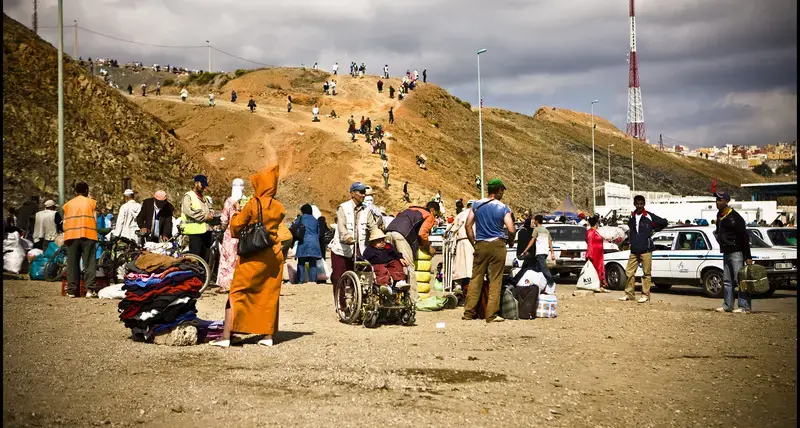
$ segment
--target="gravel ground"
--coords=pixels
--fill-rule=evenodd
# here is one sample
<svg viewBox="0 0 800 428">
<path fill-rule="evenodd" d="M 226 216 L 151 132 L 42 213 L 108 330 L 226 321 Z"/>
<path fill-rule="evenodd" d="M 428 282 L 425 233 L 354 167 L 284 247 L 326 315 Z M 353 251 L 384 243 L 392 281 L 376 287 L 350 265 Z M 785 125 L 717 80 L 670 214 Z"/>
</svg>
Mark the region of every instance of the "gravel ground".
<svg viewBox="0 0 800 428">
<path fill-rule="evenodd" d="M 796 427 L 797 292 L 782 290 L 770 299 L 755 299 L 753 315 L 719 314 L 709 310 L 721 302 L 700 297 L 695 289 L 679 288 L 655 295 L 651 304 L 617 302 L 621 292 L 583 297 L 571 296 L 575 286 L 558 285 L 558 318 L 494 323 L 460 321 L 462 309 L 418 314 L 415 327 L 385 326 L 373 330 L 338 323 L 333 309 L 330 285 L 285 285 L 281 297 L 281 330 L 272 349 L 249 343 L 223 350 L 205 345 L 177 347 L 135 343 L 117 317 L 116 301 L 61 298 L 60 285 L 27 281 L 3 281 L 3 426 L 239 426 L 422 426 L 687 427 Z M 198 303 L 200 318 L 221 319 L 224 296 L 206 295 Z M 436 322 L 446 322 L 444 330 L 435 328 Z"/>
</svg>

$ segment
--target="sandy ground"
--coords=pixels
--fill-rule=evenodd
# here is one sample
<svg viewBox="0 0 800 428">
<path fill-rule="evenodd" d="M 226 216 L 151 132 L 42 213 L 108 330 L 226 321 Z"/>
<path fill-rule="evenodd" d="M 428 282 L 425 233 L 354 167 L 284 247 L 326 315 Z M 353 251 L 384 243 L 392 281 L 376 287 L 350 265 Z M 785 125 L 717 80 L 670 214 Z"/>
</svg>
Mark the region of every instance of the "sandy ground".
<svg viewBox="0 0 800 428">
<path fill-rule="evenodd" d="M 115 301 L 63 298 L 58 284 L 26 281 L 3 281 L 3 426 L 12 426 L 314 426 L 398 426 L 713 427 L 796 427 L 797 291 L 780 289 L 771 299 L 755 299 L 753 315 L 719 314 L 709 310 L 721 302 L 701 297 L 698 290 L 683 287 L 656 294 L 650 304 L 616 302 L 621 293 L 573 297 L 574 285 L 560 284 L 558 318 L 486 324 L 482 321 L 460 321 L 462 309 L 418 314 L 415 327 L 385 326 L 373 330 L 339 323 L 333 311 L 330 285 L 286 285 L 281 293 L 281 330 L 272 349 L 249 343 L 223 350 L 205 345 L 177 347 L 135 343 L 118 320 Z M 199 317 L 221 319 L 224 296 L 206 295 L 198 301 Z M 444 330 L 435 328 L 437 321 L 446 323 Z"/>
</svg>

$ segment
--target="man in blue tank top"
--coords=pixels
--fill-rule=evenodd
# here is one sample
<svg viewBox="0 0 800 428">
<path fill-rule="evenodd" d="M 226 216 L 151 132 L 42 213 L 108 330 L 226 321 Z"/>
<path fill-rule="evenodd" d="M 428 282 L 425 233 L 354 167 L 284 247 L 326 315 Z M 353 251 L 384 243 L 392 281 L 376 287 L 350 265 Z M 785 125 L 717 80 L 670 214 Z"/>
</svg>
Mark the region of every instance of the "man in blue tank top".
<svg viewBox="0 0 800 428">
<path fill-rule="evenodd" d="M 515 229 L 510 210 L 504 203 L 500 202 L 506 188 L 500 179 L 493 179 L 488 182 L 488 189 L 489 197 L 476 202 L 468 215 L 465 228 L 469 239 L 474 247 L 474 257 L 472 275 L 469 286 L 462 319 L 471 320 L 475 318 L 483 287 L 484 276 L 488 274 L 489 282 L 489 287 L 485 312 L 485 322 L 497 322 L 505 320 L 498 315 L 500 306 L 502 279 L 506 255 L 506 242 L 510 248 L 514 246 Z"/>
</svg>

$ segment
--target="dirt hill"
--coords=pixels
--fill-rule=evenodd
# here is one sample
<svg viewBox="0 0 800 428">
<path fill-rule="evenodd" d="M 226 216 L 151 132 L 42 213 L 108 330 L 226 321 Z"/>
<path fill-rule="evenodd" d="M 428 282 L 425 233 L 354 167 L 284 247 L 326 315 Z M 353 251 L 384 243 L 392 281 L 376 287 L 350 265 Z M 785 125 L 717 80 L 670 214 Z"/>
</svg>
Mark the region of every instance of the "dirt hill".
<svg viewBox="0 0 800 428">
<path fill-rule="evenodd" d="M 392 212 L 402 208 L 402 185 L 407 180 L 413 201 L 422 204 L 440 190 L 448 208 L 452 210 L 455 199 L 480 197 L 473 180 L 479 172 L 478 115 L 472 106 L 432 84 L 423 84 L 403 101 L 388 98 L 388 86 L 400 87 L 400 79 L 386 79 L 383 94 L 376 91 L 377 75 L 358 78 L 295 68 L 260 69 L 240 76 L 207 76 L 208 85 L 188 84 L 190 99 L 184 104 L 179 99 L 180 83 L 165 89 L 163 97 L 131 97 L 145 109 L 173 125 L 180 138 L 205 147 L 206 160 L 243 176 L 263 164 L 265 157 L 275 157 L 282 166 L 282 182 L 279 196 L 291 211 L 308 201 L 318 204 L 328 216 L 345 197 L 349 183 L 358 179 L 373 185 L 378 193 L 375 201 Z M 554 209 L 570 191 L 571 166 L 575 174 L 575 203 L 583 210 L 591 210 L 591 115 L 544 106 L 531 116 L 493 108 L 484 108 L 485 178 L 502 177 L 509 188 L 506 200 L 517 212 L 527 208 L 540 213 Z M 634 143 L 637 189 L 690 195 L 707 193 L 715 176 L 720 188 L 731 188 L 735 197 L 748 199 L 750 194 L 737 188 L 740 183 L 763 181 L 755 174 L 713 162 L 667 154 L 638 141 Z M 607 147 L 611 146 L 612 181 L 630 184 L 630 139 L 605 119 L 595 116 L 596 134 L 597 182 L 602 184 L 608 177 Z M 392 136 L 387 139 L 390 169 L 390 189 L 383 190 L 381 162 L 359 134 L 355 143 L 349 141 L 346 120 L 352 114 L 358 123 L 363 115 L 384 126 Z M 334 109 L 341 118 L 311 123 L 311 105 L 318 104 L 323 115 Z M 338 96 L 323 95 L 322 82 L 336 77 Z M 428 156 L 428 170 L 420 170 L 415 163 L 417 153 Z M 258 102 L 257 112 L 251 114 L 245 106 L 250 95 Z M 208 108 L 208 91 L 216 92 L 217 106 Z M 291 113 L 286 112 L 286 99 L 291 94 L 295 104 Z M 387 124 L 389 107 L 394 107 L 395 124 Z M 230 91 L 236 90 L 240 101 L 231 104 Z"/>
<path fill-rule="evenodd" d="M 158 187 L 166 190 L 173 201 L 188 189 L 193 174 L 205 172 L 213 183 L 229 182 L 226 175 L 187 149 L 193 147 L 168 134 L 170 126 L 158 118 L 143 111 L 119 92 L 110 88 L 98 77 L 92 77 L 65 55 L 64 73 L 65 93 L 65 116 L 66 196 L 71 199 L 74 182 L 83 181 L 89 182 L 91 194 L 103 205 L 110 204 L 117 206 L 122 203 L 123 179 L 130 176 L 134 188 L 144 197 L 149 197 Z M 3 77 L 4 93 L 3 116 L 3 208 L 18 206 L 31 194 L 57 199 L 58 188 L 57 73 L 57 49 L 14 20 L 4 14 L 3 43 Z M 227 184 L 211 190 L 222 191 L 214 196 L 227 193 Z"/>
</svg>

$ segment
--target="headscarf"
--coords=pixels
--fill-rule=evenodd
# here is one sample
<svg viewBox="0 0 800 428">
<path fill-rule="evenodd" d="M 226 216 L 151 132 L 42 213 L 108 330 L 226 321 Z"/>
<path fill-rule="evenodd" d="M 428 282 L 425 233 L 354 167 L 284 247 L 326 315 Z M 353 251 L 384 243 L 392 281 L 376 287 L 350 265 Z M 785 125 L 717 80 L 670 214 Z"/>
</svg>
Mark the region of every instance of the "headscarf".
<svg viewBox="0 0 800 428">
<path fill-rule="evenodd" d="M 235 200 L 240 200 L 243 196 L 244 184 L 245 186 L 244 180 L 240 178 L 233 179 L 231 198 Z"/>
<path fill-rule="evenodd" d="M 363 205 L 377 216 L 380 217 L 382 214 L 378 208 L 376 207 L 374 203 L 374 199 L 373 195 L 368 195 L 364 197 Z"/>
<path fill-rule="evenodd" d="M 316 205 L 311 205 L 312 211 L 312 215 L 315 219 L 319 219 L 322 215 L 321 211 L 319 209 Z"/>
</svg>

